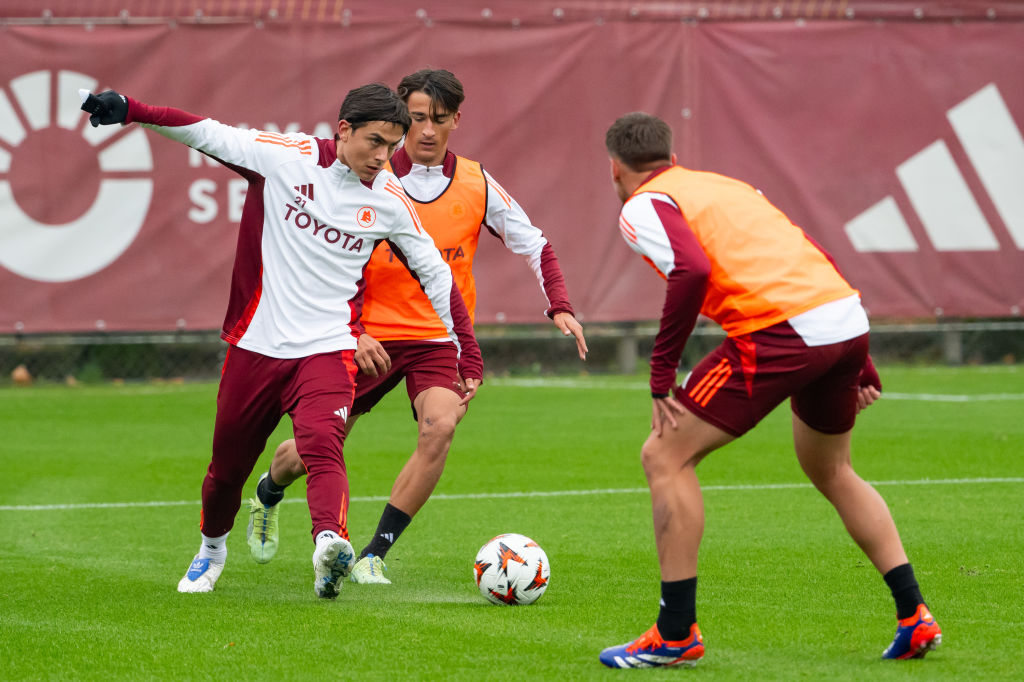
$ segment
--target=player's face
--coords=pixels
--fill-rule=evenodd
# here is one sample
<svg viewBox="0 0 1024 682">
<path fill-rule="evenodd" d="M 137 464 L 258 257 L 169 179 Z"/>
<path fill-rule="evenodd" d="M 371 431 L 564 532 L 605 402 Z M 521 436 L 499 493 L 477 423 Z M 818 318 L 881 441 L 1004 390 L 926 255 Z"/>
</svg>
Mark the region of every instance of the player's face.
<svg viewBox="0 0 1024 682">
<path fill-rule="evenodd" d="M 449 112 L 433 102 L 427 93 L 418 91 L 410 94 L 407 103 L 412 122 L 404 146 L 411 160 L 415 163 L 427 166 L 436 166 L 442 163 L 447 150 L 448 138 L 451 131 L 457 128 L 461 112 Z"/>
<path fill-rule="evenodd" d="M 338 127 L 339 140 L 337 146 L 337 155 L 339 160 L 350 168 L 364 181 L 371 181 L 384 167 L 403 135 L 402 127 L 397 124 L 383 121 L 371 121 L 353 130 L 347 121 L 341 120 Z"/>
</svg>

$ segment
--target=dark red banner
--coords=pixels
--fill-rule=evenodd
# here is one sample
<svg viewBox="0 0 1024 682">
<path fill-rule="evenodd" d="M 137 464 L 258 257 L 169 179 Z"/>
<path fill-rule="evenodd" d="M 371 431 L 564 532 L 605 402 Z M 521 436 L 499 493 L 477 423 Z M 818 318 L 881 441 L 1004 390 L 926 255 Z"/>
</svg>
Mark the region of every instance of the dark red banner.
<svg viewBox="0 0 1024 682">
<path fill-rule="evenodd" d="M 245 182 L 182 146 L 136 126 L 92 129 L 78 109 L 77 90 L 114 88 L 150 103 L 172 105 L 235 125 L 331 136 L 345 91 L 372 80 L 395 84 L 403 75 L 425 66 L 450 68 L 463 80 L 467 94 L 461 124 L 449 140 L 452 151 L 480 160 L 545 232 L 559 256 L 576 309 L 590 322 L 658 318 L 664 284 L 623 243 L 616 227 L 617 206 L 602 140 L 609 124 L 625 111 L 644 110 L 660 115 L 673 126 L 681 164 L 736 176 L 756 186 L 834 255 L 874 316 L 1014 316 L 1024 305 L 1024 51 L 1024 22 L 739 21 L 701 22 L 584 19 L 519 24 L 477 14 L 465 21 L 371 20 L 332 23 L 7 25 L 0 37 L 0 333 L 87 330 L 211 329 L 221 326 Z M 541 322 L 544 299 L 526 263 L 485 234 L 477 258 L 480 322 Z"/>
</svg>

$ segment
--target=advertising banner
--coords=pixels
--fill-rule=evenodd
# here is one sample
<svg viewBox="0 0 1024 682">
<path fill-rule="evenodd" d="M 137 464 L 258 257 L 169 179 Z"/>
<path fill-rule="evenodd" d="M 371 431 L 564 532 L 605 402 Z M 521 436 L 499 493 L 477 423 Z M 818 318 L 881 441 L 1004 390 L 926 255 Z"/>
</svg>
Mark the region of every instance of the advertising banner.
<svg viewBox="0 0 1024 682">
<path fill-rule="evenodd" d="M 170 105 L 233 125 L 332 137 L 345 91 L 373 80 L 395 85 L 402 76 L 424 67 L 449 68 L 463 81 L 467 95 L 460 124 L 449 140 L 451 151 L 480 161 L 543 231 L 559 257 L 575 307 L 586 322 L 657 319 L 664 283 L 623 242 L 617 228 L 618 201 L 611 186 L 603 133 L 619 115 L 638 109 L 659 115 L 673 127 L 680 164 L 731 175 L 754 185 L 834 256 L 875 317 L 1016 316 L 1024 304 L 1024 59 L 1023 22 L 725 21 L 559 21 L 518 24 L 477 20 L 295 23 L 8 25 L 0 33 L 0 317 L 0 334 L 95 330 L 219 329 L 227 299 L 245 181 L 230 169 L 140 126 L 92 128 L 79 109 L 78 89 L 114 89 L 151 104 Z M 485 231 L 477 254 L 478 322 L 542 322 L 545 300 L 526 262 Z"/>
</svg>

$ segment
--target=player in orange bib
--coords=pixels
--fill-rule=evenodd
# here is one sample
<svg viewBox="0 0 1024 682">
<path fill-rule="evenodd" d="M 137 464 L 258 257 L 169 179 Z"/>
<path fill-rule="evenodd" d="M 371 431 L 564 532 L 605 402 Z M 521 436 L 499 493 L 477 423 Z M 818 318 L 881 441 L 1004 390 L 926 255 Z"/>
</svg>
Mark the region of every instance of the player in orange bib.
<svg viewBox="0 0 1024 682">
<path fill-rule="evenodd" d="M 885 658 L 920 657 L 941 642 L 940 630 L 926 607 L 890 512 L 882 498 L 850 465 L 850 436 L 857 412 L 880 396 L 881 384 L 868 355 L 868 321 L 858 296 L 822 249 L 751 186 L 726 176 L 682 168 L 671 151 L 672 133 L 666 122 L 647 114 L 633 112 L 613 123 L 606 136 L 613 182 L 623 205 L 618 225 L 626 242 L 667 281 L 666 299 L 651 358 L 652 428 L 640 455 L 651 492 L 655 535 L 662 581 L 660 611 L 656 623 L 637 640 L 601 651 L 600 661 L 611 668 L 693 665 L 704 655 L 704 643 L 695 618 L 698 551 L 704 528 L 704 510 L 695 467 L 706 455 L 747 432 L 787 397 L 791 400 L 795 451 L 803 471 L 836 509 L 850 534 L 881 574 L 895 599 L 898 621 L 896 638 L 883 654 Z M 725 329 L 728 338 L 693 369 L 680 386 L 675 379 L 681 353 L 700 312 Z"/>
<path fill-rule="evenodd" d="M 356 393 L 346 430 L 404 378 L 419 430 L 416 448 L 397 477 L 373 538 L 362 550 L 349 578 L 357 583 L 390 583 L 384 575 L 386 553 L 429 497 L 441 476 L 454 432 L 479 384 L 475 381 L 458 376 L 456 347 L 446 336 L 445 327 L 391 245 L 383 242 L 375 251 L 365 272 L 366 290 L 361 320 L 367 332 L 360 337 L 355 359 L 361 371 L 356 380 Z M 482 226 L 500 239 L 509 250 L 526 258 L 549 303 L 545 313 L 566 336 L 574 337 L 580 359 L 585 359 L 587 348 L 582 328 L 575 318 L 554 250 L 518 204 L 478 163 L 448 151 L 448 136 L 459 124 L 464 93 L 461 82 L 449 71 L 424 69 L 404 78 L 396 90 L 409 107 L 412 125 L 401 148 L 392 156 L 389 167 L 399 178 L 422 223 L 451 268 L 472 319 L 477 299 L 472 266 Z M 277 515 L 284 488 L 305 473 L 293 439 L 279 445 L 270 468 L 257 485 L 257 498 L 250 502 L 249 546 L 255 561 L 270 561 L 278 547 Z"/>
</svg>

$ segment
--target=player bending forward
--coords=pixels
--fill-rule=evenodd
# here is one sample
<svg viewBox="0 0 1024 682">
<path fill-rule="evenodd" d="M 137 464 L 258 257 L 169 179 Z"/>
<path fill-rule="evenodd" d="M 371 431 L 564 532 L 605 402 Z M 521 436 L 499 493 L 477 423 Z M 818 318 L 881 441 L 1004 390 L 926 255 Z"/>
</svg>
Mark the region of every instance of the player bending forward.
<svg viewBox="0 0 1024 682">
<path fill-rule="evenodd" d="M 334 598 L 355 560 L 346 525 L 349 488 L 343 457 L 344 425 L 353 402 L 362 273 L 376 244 L 385 240 L 415 274 L 451 339 L 452 349 L 461 349 L 460 370 L 470 383 L 482 378 L 482 362 L 469 315 L 451 274 L 394 175 L 383 170 L 390 154 L 410 126 L 407 106 L 386 85 L 373 84 L 350 90 L 341 106 L 336 140 L 239 129 L 173 108 L 150 106 L 110 91 L 88 97 L 82 108 L 92 114 L 92 125 L 136 122 L 216 158 L 250 181 L 240 225 L 229 304 L 222 335 L 229 345 L 219 389 L 211 460 L 202 487 L 201 546 L 177 589 L 180 593 L 212 591 L 227 559 L 226 539 L 240 505 L 242 488 L 283 414 L 290 414 L 307 476 L 307 499 L 313 526 L 315 591 L 319 597 Z"/>
<path fill-rule="evenodd" d="M 350 577 L 354 583 L 388 583 L 383 559 L 391 546 L 431 495 L 442 473 L 457 424 L 466 412 L 454 347 L 417 284 L 385 244 L 375 251 L 366 272 L 367 288 L 363 320 L 368 335 L 360 338 L 356 357 L 364 371 L 356 380 L 356 395 L 347 425 L 350 431 L 358 416 L 367 412 L 404 378 L 418 427 L 417 446 L 396 479 L 374 536 L 363 549 Z M 580 358 L 585 358 L 587 348 L 582 330 L 574 315 L 556 256 L 540 230 L 532 225 L 522 209 L 478 162 L 453 154 L 447 147 L 448 136 L 459 124 L 464 96 L 462 84 L 450 71 L 427 69 L 405 76 L 397 90 L 409 107 L 412 122 L 403 147 L 395 153 L 390 162 L 421 217 L 424 227 L 448 259 L 472 317 L 476 298 L 472 265 L 482 225 L 498 236 L 510 251 L 526 257 L 549 302 L 546 313 L 566 336 L 574 335 Z M 259 481 L 256 498 L 250 504 L 249 547 L 257 562 L 268 562 L 278 548 L 278 511 L 284 488 L 304 473 L 299 455 L 303 444 L 286 440 L 277 450 L 269 471 Z M 475 390 L 477 382 L 469 380 L 469 391 Z"/>
<path fill-rule="evenodd" d="M 705 654 L 696 616 L 698 550 L 704 527 L 704 509 L 695 467 L 705 456 L 750 430 L 787 396 L 791 399 L 795 453 L 804 472 L 836 509 L 850 534 L 882 575 L 895 600 L 898 622 L 896 638 L 883 654 L 884 658 L 920 657 L 941 642 L 940 630 L 925 604 L 889 510 L 879 494 L 856 474 L 850 463 L 850 436 L 856 413 L 879 397 L 881 386 L 868 355 L 869 324 L 857 292 L 843 278 L 823 251 L 751 186 L 731 178 L 676 166 L 670 127 L 654 116 L 633 112 L 613 123 L 606 136 L 613 182 L 623 203 L 619 224 L 624 240 L 668 281 L 662 317 L 651 358 L 652 430 L 640 452 L 652 499 L 653 522 L 662 581 L 660 611 L 656 623 L 637 640 L 601 651 L 600 661 L 611 668 L 693 665 Z M 676 369 L 699 312 L 723 326 L 728 338 L 697 365 L 680 386 L 676 384 Z"/>
</svg>

